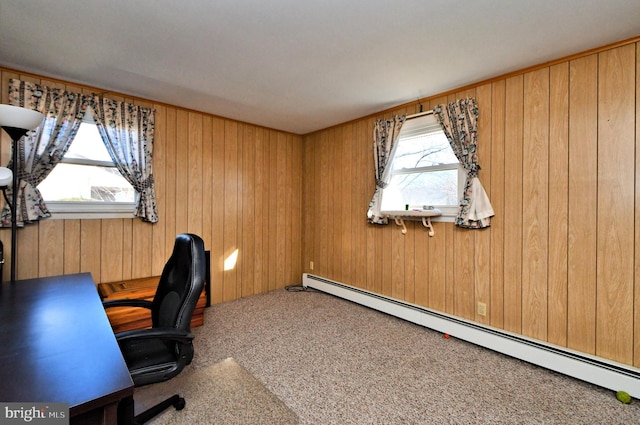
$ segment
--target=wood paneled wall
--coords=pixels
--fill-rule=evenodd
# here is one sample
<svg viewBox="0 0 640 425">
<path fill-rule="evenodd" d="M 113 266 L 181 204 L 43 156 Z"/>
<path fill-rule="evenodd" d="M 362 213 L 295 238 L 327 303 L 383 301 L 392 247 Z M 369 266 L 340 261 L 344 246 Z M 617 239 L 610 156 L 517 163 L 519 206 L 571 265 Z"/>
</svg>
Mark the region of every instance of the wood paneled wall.
<svg viewBox="0 0 640 425">
<path fill-rule="evenodd" d="M 419 112 L 415 103 L 304 136 L 304 146 L 304 271 L 518 334 L 634 366 L 640 367 L 640 251 L 635 249 L 640 237 L 640 142 L 640 50 L 635 40 L 485 82 L 473 87 L 422 101 L 424 108 L 474 95 L 480 108 L 479 145 L 480 178 L 491 199 L 496 214 L 489 229 L 477 231 L 457 228 L 451 223 L 435 223 L 435 236 L 430 238 L 420 223 L 409 222 L 406 236 L 395 225 L 377 226 L 366 223 L 366 210 L 374 189 L 372 146 L 373 120 L 397 114 Z M 476 314 L 477 302 L 487 303 L 487 316 Z"/>
<path fill-rule="evenodd" d="M 211 250 L 212 302 L 217 303 L 264 292 L 300 282 L 302 242 L 301 234 L 302 164 L 303 149 L 300 136 L 196 112 L 172 106 L 106 93 L 109 97 L 156 108 L 156 126 L 154 152 L 154 172 L 160 221 L 155 224 L 145 223 L 138 219 L 89 219 L 67 220 L 47 219 L 18 230 L 17 279 L 90 271 L 96 283 L 159 275 L 172 250 L 176 234 L 183 232 L 197 233 L 204 239 L 206 249 Z M 50 86 L 67 88 L 74 91 L 99 92 L 104 91 L 0 68 L 2 89 L 2 103 L 7 103 L 9 78 L 20 78 Z M 0 229 L 0 239 L 4 242 L 6 263 L 4 279 L 9 277 L 10 229 Z M 11 141 L 3 131 L 0 163 L 7 164 L 11 154 Z M 223 271 L 223 261 L 237 249 L 239 253 L 236 268 Z"/>
<path fill-rule="evenodd" d="M 430 238 L 420 223 L 407 222 L 408 233 L 403 236 L 395 225 L 376 226 L 366 223 L 366 210 L 374 189 L 371 133 L 375 119 L 419 111 L 414 103 L 302 137 L 141 99 L 125 99 L 157 109 L 155 156 L 154 160 L 160 222 L 152 225 L 136 219 L 48 220 L 18 230 L 18 278 L 26 278 L 89 271 L 97 283 L 158 275 L 171 251 L 175 234 L 186 231 L 201 234 L 212 256 L 212 301 L 222 302 L 298 283 L 303 271 L 546 342 L 640 367 L 640 250 L 634 249 L 640 237 L 640 151 L 640 46 L 633 40 L 420 101 L 425 108 L 474 95 L 480 108 L 479 143 L 480 178 L 491 199 L 496 214 L 489 229 L 477 231 L 457 228 L 451 223 L 435 223 L 435 237 Z M 8 79 L 16 77 L 77 90 L 100 91 L 0 68 L 3 103 L 6 99 Z M 223 260 L 238 248 L 240 257 L 234 270 L 223 271 Z M 3 133 L 0 154 L 2 163 L 8 162 L 11 141 Z M 476 314 L 477 302 L 487 303 L 487 316 Z M 9 230 L 1 229 L 0 236 L 9 250 Z"/>
</svg>

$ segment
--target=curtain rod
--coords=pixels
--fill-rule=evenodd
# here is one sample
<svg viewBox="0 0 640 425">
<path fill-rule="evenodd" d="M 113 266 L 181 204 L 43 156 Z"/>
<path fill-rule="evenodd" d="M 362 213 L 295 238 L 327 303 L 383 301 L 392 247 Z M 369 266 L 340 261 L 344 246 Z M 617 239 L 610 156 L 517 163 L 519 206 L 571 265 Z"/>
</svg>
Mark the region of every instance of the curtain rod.
<svg viewBox="0 0 640 425">
<path fill-rule="evenodd" d="M 418 113 L 411 115 L 406 116 L 405 119 L 406 120 L 416 118 L 427 115 L 429 115 L 433 114 L 433 110 L 429 110 L 427 111 Z"/>
</svg>

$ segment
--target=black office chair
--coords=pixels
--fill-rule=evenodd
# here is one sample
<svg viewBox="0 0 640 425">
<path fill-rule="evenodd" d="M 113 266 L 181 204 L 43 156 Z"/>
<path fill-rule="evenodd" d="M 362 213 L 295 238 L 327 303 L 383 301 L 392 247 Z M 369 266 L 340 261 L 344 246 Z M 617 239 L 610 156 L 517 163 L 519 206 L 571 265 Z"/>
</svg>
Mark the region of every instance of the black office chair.
<svg viewBox="0 0 640 425">
<path fill-rule="evenodd" d="M 181 234 L 176 237 L 173 252 L 163 270 L 153 301 L 131 299 L 107 301 L 103 302 L 104 308 L 124 306 L 148 308 L 151 312 L 152 328 L 126 331 L 115 335 L 134 383 L 136 387 L 168 380 L 180 373 L 185 366 L 191 363 L 194 354 L 193 341 L 194 336 L 189 329 L 192 315 L 204 286 L 205 274 L 205 254 L 203 241 L 199 236 L 191 234 Z M 185 399 L 176 394 L 133 418 L 134 407 L 131 400 L 126 401 L 119 407 L 120 423 L 143 424 L 173 405 L 178 411 L 185 407 Z"/>
</svg>

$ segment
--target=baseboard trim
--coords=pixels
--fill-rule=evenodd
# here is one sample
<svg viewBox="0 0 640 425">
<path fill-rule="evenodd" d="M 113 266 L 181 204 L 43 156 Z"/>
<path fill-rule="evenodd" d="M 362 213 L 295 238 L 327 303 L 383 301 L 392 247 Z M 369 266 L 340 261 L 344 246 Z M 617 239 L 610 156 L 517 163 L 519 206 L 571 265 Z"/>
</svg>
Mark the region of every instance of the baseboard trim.
<svg viewBox="0 0 640 425">
<path fill-rule="evenodd" d="M 598 357 L 556 346 L 438 312 L 412 304 L 400 301 L 338 282 L 310 274 L 304 273 L 302 281 L 303 286 L 319 290 L 422 326 L 539 366 L 615 391 L 625 391 L 635 398 L 640 398 L 640 369 L 617 363 Z"/>
</svg>

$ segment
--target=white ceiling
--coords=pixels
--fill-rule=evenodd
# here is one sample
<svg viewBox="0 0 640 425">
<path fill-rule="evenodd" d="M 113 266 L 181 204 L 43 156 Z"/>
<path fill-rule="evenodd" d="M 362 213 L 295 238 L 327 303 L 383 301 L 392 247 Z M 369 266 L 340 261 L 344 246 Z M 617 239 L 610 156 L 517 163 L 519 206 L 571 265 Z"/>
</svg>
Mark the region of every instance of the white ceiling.
<svg viewBox="0 0 640 425">
<path fill-rule="evenodd" d="M 0 65 L 176 105 L 281 130 L 304 134 L 475 82 L 624 39 L 640 35 L 640 0 L 399 0 L 269 0 L 2 0 L 0 7 Z"/>
</svg>

